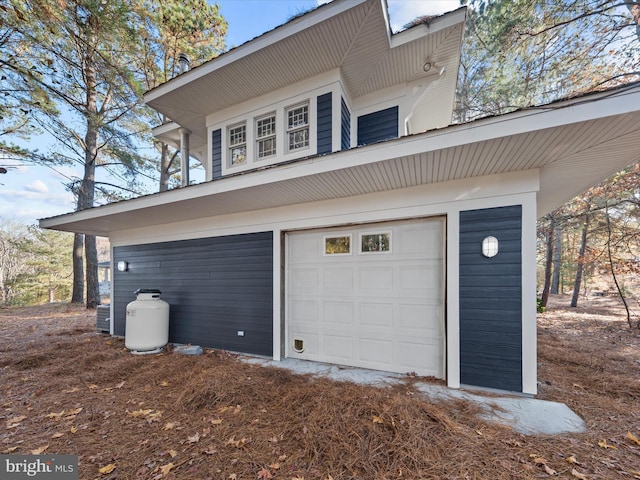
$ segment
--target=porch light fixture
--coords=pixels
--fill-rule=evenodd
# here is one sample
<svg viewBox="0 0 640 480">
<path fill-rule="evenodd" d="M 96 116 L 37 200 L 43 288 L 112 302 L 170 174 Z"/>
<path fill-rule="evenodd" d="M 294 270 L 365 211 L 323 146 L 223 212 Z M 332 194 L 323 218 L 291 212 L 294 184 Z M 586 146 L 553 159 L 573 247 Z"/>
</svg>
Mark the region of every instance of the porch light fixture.
<svg viewBox="0 0 640 480">
<path fill-rule="evenodd" d="M 488 258 L 491 258 L 497 255 L 499 250 L 498 239 L 492 236 L 488 236 L 483 239 L 482 244 L 482 255 Z"/>
<path fill-rule="evenodd" d="M 128 267 L 129 265 L 127 261 L 118 261 L 117 266 L 118 271 L 123 272 L 124 272 L 128 271 Z"/>
<path fill-rule="evenodd" d="M 438 76 L 442 76 L 445 72 L 446 68 L 444 66 L 440 66 L 430 60 L 426 60 L 422 67 L 424 72 L 428 73 L 435 69 L 435 71 L 434 71 Z"/>
</svg>

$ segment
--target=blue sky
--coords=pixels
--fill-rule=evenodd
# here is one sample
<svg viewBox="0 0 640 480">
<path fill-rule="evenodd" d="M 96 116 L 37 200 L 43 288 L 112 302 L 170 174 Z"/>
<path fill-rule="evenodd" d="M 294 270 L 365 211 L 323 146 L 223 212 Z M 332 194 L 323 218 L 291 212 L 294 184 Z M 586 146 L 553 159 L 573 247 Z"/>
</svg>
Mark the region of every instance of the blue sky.
<svg viewBox="0 0 640 480">
<path fill-rule="evenodd" d="M 0 176 L 0 220 L 15 220 L 28 224 L 37 223 L 37 219 L 66 213 L 75 210 L 74 200 L 71 194 L 66 191 L 63 184 L 71 177 L 79 177 L 82 171 L 69 167 L 58 167 L 56 171 L 46 167 L 22 166 L 10 169 L 8 173 Z M 238 46 L 284 23 L 292 17 L 326 2 L 325 0 L 218 0 L 222 13 L 229 25 L 226 41 L 228 47 Z M 420 15 L 439 14 L 459 8 L 459 0 L 387 0 L 392 27 L 395 31 Z M 45 153 L 49 150 L 46 139 L 38 138 L 31 141 L 31 147 L 40 149 L 40 153 Z M 0 165 L 5 166 L 6 162 L 0 159 Z"/>
</svg>

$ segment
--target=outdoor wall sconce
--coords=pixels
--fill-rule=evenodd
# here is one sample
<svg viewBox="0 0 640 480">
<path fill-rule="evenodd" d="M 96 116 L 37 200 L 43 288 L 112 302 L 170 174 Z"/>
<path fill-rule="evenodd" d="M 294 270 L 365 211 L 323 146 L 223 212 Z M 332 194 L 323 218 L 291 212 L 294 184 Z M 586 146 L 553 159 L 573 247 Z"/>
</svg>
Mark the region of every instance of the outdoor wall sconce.
<svg viewBox="0 0 640 480">
<path fill-rule="evenodd" d="M 497 255 L 499 250 L 498 239 L 492 236 L 488 236 L 483 239 L 482 244 L 482 255 L 488 258 L 491 258 Z"/>
<path fill-rule="evenodd" d="M 128 267 L 129 265 L 127 261 L 119 261 L 117 264 L 117 270 L 121 272 L 125 272 L 128 271 Z"/>
<path fill-rule="evenodd" d="M 437 65 L 433 62 L 429 60 L 426 60 L 422 68 L 425 73 L 429 73 L 433 68 L 435 73 L 439 76 L 442 76 L 446 70 L 445 67 Z"/>
</svg>

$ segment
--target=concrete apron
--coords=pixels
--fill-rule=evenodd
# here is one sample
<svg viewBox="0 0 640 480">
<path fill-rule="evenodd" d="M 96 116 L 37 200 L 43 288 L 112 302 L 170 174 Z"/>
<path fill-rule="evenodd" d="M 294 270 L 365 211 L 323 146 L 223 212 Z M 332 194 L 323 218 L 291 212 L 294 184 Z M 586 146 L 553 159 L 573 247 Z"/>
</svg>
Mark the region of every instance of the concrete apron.
<svg viewBox="0 0 640 480">
<path fill-rule="evenodd" d="M 466 400 L 478 404 L 484 412 L 483 418 L 509 427 L 520 433 L 528 435 L 545 435 L 567 433 L 578 433 L 586 431 L 586 426 L 583 420 L 564 404 L 505 393 L 492 392 L 492 396 L 485 396 L 462 390 L 458 390 L 418 381 L 415 386 L 426 396 L 434 400 L 443 401 L 454 399 Z M 286 369 L 295 373 L 316 375 L 339 381 L 347 381 L 360 384 L 384 386 L 386 384 L 401 383 L 407 376 L 401 374 L 328 364 L 288 358 L 278 361 L 257 357 L 241 356 L 242 360 L 253 364 Z"/>
</svg>

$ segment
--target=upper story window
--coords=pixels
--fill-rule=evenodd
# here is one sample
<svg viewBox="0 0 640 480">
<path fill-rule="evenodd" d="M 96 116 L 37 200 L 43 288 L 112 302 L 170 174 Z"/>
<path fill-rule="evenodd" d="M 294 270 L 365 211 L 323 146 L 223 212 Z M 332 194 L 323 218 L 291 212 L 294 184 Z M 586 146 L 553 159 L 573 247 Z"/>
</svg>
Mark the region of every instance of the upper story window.
<svg viewBox="0 0 640 480">
<path fill-rule="evenodd" d="M 219 142 L 211 141 L 211 157 L 213 161 L 212 178 L 218 178 L 255 169 L 260 169 L 281 163 L 292 161 L 318 152 L 318 137 L 322 138 L 324 154 L 331 147 L 332 137 L 331 122 L 332 104 L 322 103 L 317 99 L 322 90 L 311 92 L 306 91 L 296 96 L 289 96 L 271 101 L 266 105 L 254 109 L 235 107 L 219 115 L 226 117 L 218 123 L 207 125 L 211 133 L 219 132 Z M 330 94 L 323 93 L 323 98 L 331 98 Z M 318 125 L 322 125 L 324 130 L 319 130 Z"/>
<path fill-rule="evenodd" d="M 287 129 L 287 151 L 290 152 L 306 148 L 309 146 L 309 103 L 301 104 L 286 109 Z"/>
<path fill-rule="evenodd" d="M 228 131 L 229 161 L 230 166 L 240 165 L 246 162 L 247 149 L 246 138 L 246 124 L 242 123 L 229 127 Z"/>
<path fill-rule="evenodd" d="M 264 159 L 276 155 L 276 116 L 274 112 L 269 115 L 256 119 L 256 154 L 258 159 Z"/>
</svg>

